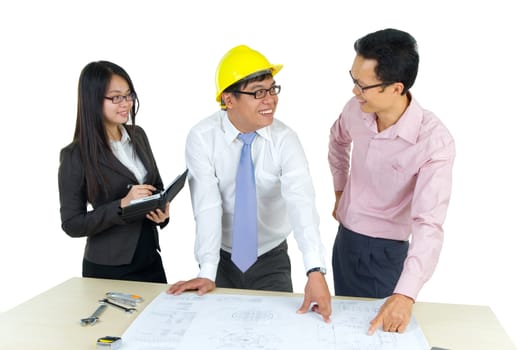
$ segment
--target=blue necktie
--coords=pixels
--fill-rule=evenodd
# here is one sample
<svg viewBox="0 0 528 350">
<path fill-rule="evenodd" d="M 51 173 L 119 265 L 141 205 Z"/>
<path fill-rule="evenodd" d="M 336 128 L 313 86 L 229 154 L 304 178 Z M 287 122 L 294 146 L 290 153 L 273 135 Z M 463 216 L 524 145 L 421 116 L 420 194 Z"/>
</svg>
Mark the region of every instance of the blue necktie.
<svg viewBox="0 0 528 350">
<path fill-rule="evenodd" d="M 233 224 L 232 253 L 231 259 L 243 273 L 257 260 L 257 216 L 256 189 L 253 164 L 251 156 L 251 144 L 256 136 L 255 132 L 244 134 L 239 134 L 238 138 L 244 142 L 242 149 L 236 180 L 235 206 Z"/>
</svg>

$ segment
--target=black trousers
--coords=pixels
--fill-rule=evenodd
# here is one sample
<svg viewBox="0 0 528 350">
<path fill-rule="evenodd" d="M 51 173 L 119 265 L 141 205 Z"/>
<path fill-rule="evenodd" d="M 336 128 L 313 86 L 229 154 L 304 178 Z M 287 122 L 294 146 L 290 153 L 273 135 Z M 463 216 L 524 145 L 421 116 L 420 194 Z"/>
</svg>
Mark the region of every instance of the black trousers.
<svg viewBox="0 0 528 350">
<path fill-rule="evenodd" d="M 275 291 L 293 292 L 291 276 L 291 263 L 287 252 L 288 248 L 286 240 L 273 249 L 259 256 L 257 260 L 245 273 L 241 272 L 231 259 L 231 254 L 223 250 L 220 251 L 220 260 L 217 272 L 216 283 L 217 287 Z"/>
<path fill-rule="evenodd" d="M 103 265 L 94 263 L 83 259 L 83 277 L 88 277 L 110 279 L 125 280 L 160 283 L 167 283 L 167 281 L 161 257 L 157 249 L 151 225 L 146 219 L 143 224 L 139 240 L 131 264 L 112 266 L 114 265 Z"/>
<path fill-rule="evenodd" d="M 384 298 L 392 294 L 401 274 L 409 246 L 409 242 L 379 238 L 374 238 L 354 232 L 340 225 L 334 242 L 332 260 L 335 295 L 378 298 Z"/>
</svg>

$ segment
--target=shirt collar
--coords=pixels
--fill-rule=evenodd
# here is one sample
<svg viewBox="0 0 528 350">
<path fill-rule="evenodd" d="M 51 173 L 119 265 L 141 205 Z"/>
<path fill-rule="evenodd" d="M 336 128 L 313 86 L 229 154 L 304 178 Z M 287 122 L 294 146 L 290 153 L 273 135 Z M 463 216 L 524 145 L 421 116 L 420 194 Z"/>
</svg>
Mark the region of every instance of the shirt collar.
<svg viewBox="0 0 528 350">
<path fill-rule="evenodd" d="M 113 146 L 117 146 L 118 144 L 125 145 L 131 142 L 131 141 L 130 137 L 126 129 L 123 125 L 119 125 L 119 126 L 121 133 L 121 140 L 118 141 L 114 140 L 110 140 L 110 144 Z"/>
<path fill-rule="evenodd" d="M 410 143 L 415 144 L 417 141 L 421 124 L 423 119 L 423 111 L 421 107 L 408 91 L 410 102 L 407 108 L 395 124 L 388 128 L 378 135 L 378 137 L 392 139 L 398 137 L 402 138 Z M 377 130 L 376 117 L 375 113 L 363 114 L 363 118 L 371 130 Z"/>
<path fill-rule="evenodd" d="M 227 143 L 230 143 L 237 139 L 240 132 L 231 122 L 228 117 L 227 113 L 224 109 L 219 112 L 221 113 L 224 136 Z M 256 134 L 267 139 L 270 139 L 270 127 L 266 125 L 266 127 L 256 130 Z"/>
<path fill-rule="evenodd" d="M 420 129 L 423 119 L 423 110 L 415 99 L 409 93 L 410 101 L 409 105 L 405 111 L 394 126 L 393 132 L 394 136 L 398 136 L 412 144 L 416 144 L 419 134 Z"/>
<path fill-rule="evenodd" d="M 121 133 L 122 134 L 121 143 L 125 144 L 131 142 L 131 139 L 126 129 L 123 125 L 120 125 Z"/>
</svg>

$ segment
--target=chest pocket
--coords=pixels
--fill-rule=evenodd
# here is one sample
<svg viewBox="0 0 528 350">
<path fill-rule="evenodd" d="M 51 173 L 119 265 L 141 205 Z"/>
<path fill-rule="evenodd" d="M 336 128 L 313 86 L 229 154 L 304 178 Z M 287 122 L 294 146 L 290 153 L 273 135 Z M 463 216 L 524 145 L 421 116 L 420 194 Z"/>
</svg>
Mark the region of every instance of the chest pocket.
<svg viewBox="0 0 528 350">
<path fill-rule="evenodd" d="M 417 169 L 413 166 L 408 166 L 410 165 L 405 166 L 397 162 L 397 160 L 390 163 L 390 169 L 388 169 L 388 173 L 392 179 L 393 184 L 403 184 L 407 183 L 415 178 L 417 174 Z"/>
</svg>

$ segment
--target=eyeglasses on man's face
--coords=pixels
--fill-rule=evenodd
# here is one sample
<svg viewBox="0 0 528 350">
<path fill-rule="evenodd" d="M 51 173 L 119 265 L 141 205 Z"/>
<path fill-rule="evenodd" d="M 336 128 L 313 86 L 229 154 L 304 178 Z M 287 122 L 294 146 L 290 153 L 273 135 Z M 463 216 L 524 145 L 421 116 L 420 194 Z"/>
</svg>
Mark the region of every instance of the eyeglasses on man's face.
<svg viewBox="0 0 528 350">
<path fill-rule="evenodd" d="M 253 95 L 255 99 L 263 99 L 267 94 L 268 93 L 272 96 L 277 95 L 279 94 L 281 90 L 281 86 L 279 85 L 275 85 L 267 89 L 260 89 L 253 92 L 243 91 L 232 91 L 235 93 L 239 93 L 249 95 Z"/>
<path fill-rule="evenodd" d="M 376 84 L 365 86 L 363 86 L 353 77 L 352 72 L 350 69 L 349 73 L 355 86 L 358 88 L 361 93 L 364 93 L 366 90 L 378 87 L 384 87 L 390 85 L 395 83 L 393 82 L 384 82 Z"/>
<path fill-rule="evenodd" d="M 110 97 L 106 97 L 106 95 L 104 98 L 112 101 L 113 104 L 118 104 L 126 100 L 127 102 L 132 101 L 136 99 L 136 94 L 132 92 L 133 93 L 131 93 L 127 95 L 119 95 Z"/>
</svg>

